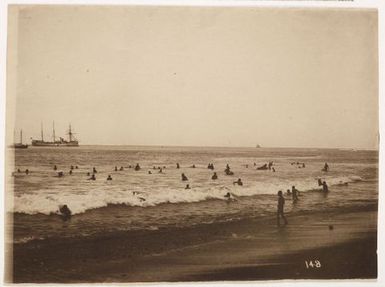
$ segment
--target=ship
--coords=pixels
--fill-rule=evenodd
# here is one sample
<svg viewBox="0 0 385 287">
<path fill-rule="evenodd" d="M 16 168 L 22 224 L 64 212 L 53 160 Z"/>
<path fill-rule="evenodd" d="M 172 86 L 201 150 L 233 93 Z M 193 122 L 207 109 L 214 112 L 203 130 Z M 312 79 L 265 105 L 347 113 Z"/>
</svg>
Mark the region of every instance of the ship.
<svg viewBox="0 0 385 287">
<path fill-rule="evenodd" d="M 20 130 L 20 143 L 15 143 L 11 146 L 14 148 L 20 148 L 24 149 L 29 147 L 28 146 L 27 144 L 23 144 L 22 141 L 22 130 Z"/>
<path fill-rule="evenodd" d="M 32 139 L 32 146 L 43 147 L 76 147 L 80 146 L 78 140 L 74 137 L 74 133 L 72 131 L 71 124 L 69 125 L 69 129 L 67 133 L 68 137 L 68 140 L 65 139 L 61 137 L 58 138 L 60 139 L 56 139 L 55 134 L 55 126 L 53 122 L 53 126 L 52 141 L 45 141 L 44 138 L 43 130 L 43 126 L 41 124 L 41 138 L 40 140 L 36 140 Z"/>
<path fill-rule="evenodd" d="M 261 148 L 261 145 L 257 144 L 256 147 L 257 148 Z"/>
</svg>

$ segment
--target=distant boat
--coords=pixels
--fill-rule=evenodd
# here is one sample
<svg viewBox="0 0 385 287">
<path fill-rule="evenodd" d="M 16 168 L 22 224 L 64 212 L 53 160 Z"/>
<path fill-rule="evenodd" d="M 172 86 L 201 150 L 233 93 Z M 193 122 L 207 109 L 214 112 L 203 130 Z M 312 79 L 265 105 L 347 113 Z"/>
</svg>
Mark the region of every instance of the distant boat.
<svg viewBox="0 0 385 287">
<path fill-rule="evenodd" d="M 27 144 L 23 144 L 22 141 L 22 130 L 20 130 L 20 143 L 14 143 L 13 146 L 15 148 L 20 148 L 24 149 L 29 147 L 28 146 Z"/>
<path fill-rule="evenodd" d="M 258 144 L 257 143 L 256 148 L 260 148 L 262 147 Z"/>
<path fill-rule="evenodd" d="M 74 137 L 74 133 L 72 132 L 71 125 L 69 125 L 69 129 L 67 133 L 68 137 L 68 140 L 63 139 L 65 138 L 59 137 L 59 140 L 56 140 L 55 133 L 55 127 L 53 122 L 53 135 L 52 133 L 53 140 L 51 141 L 46 141 L 44 140 L 43 131 L 43 127 L 41 124 L 41 140 L 36 140 L 32 139 L 32 146 L 47 147 L 76 147 L 80 146 L 78 140 Z"/>
</svg>

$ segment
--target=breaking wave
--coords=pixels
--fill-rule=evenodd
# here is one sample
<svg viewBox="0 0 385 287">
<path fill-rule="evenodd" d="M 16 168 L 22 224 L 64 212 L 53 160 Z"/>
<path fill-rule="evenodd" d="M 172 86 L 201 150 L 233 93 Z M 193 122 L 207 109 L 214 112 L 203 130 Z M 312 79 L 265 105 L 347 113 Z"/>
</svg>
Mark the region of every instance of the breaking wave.
<svg viewBox="0 0 385 287">
<path fill-rule="evenodd" d="M 113 204 L 124 204 L 130 206 L 136 206 L 145 207 L 168 203 L 174 204 L 179 203 L 193 203 L 212 199 L 227 200 L 224 196 L 228 191 L 236 197 L 262 195 L 271 195 L 276 194 L 279 189 L 285 191 L 295 184 L 296 188 L 301 191 L 310 191 L 320 188 L 317 183 L 317 178 L 310 177 L 296 182 L 288 180 L 279 180 L 268 182 L 253 182 L 253 184 L 245 183 L 245 186 L 226 186 L 194 187 L 190 190 L 171 188 L 158 189 L 152 192 L 142 192 L 137 190 L 112 190 L 107 187 L 86 192 L 80 193 L 65 191 L 58 193 L 53 193 L 45 190 L 41 190 L 37 193 L 15 195 L 13 212 L 29 214 L 48 214 L 57 213 L 60 205 L 67 204 L 74 215 L 86 212 L 88 210 L 100 208 Z M 324 177 L 329 186 L 362 181 L 361 177 L 353 175 L 348 176 L 332 177 Z"/>
</svg>

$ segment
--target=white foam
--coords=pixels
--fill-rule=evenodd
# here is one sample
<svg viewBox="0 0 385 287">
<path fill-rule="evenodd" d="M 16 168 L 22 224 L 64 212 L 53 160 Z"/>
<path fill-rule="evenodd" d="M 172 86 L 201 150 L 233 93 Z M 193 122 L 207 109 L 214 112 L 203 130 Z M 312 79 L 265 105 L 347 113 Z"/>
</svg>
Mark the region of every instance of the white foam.
<svg viewBox="0 0 385 287">
<path fill-rule="evenodd" d="M 153 206 L 164 203 L 189 203 L 202 201 L 210 199 L 214 199 L 227 200 L 224 196 L 228 191 L 237 196 L 269 195 L 276 194 L 278 190 L 285 191 L 295 185 L 298 190 L 303 191 L 313 190 L 319 188 L 317 178 L 309 177 L 295 182 L 287 180 L 273 178 L 268 181 L 264 181 L 260 182 L 256 181 L 251 184 L 246 182 L 244 186 L 230 185 L 220 185 L 205 187 L 194 187 L 188 190 L 179 188 L 164 187 L 155 189 L 151 192 L 147 191 L 141 192 L 142 189 L 134 186 L 130 188 L 115 187 L 107 185 L 83 192 L 69 190 L 57 192 L 53 192 L 49 190 L 40 190 L 34 193 L 16 195 L 14 201 L 14 212 L 30 214 L 36 214 L 40 213 L 44 214 L 57 213 L 60 205 L 67 204 L 71 210 L 73 214 L 79 214 L 92 209 L 104 207 L 110 204 L 124 204 L 132 206 Z M 328 181 L 327 182 L 329 186 L 335 185 L 343 183 L 348 183 L 362 180 L 360 176 L 351 175 L 338 177 L 326 176 L 321 179 Z M 145 198 L 144 202 L 141 198 Z M 137 194 L 133 193 L 136 190 Z"/>
</svg>

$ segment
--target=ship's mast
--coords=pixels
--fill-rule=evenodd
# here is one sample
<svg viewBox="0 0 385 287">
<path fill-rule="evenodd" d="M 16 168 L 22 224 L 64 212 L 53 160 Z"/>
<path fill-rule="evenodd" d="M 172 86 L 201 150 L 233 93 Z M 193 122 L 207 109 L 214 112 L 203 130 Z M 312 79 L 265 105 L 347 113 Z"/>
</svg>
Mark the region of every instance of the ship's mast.
<svg viewBox="0 0 385 287">
<path fill-rule="evenodd" d="M 69 124 L 69 133 L 68 131 L 69 138 L 69 142 L 73 141 L 72 140 L 72 137 L 71 124 Z"/>
<path fill-rule="evenodd" d="M 43 125 L 41 122 L 41 140 L 44 141 L 43 134 Z"/>
<path fill-rule="evenodd" d="M 55 129 L 54 120 L 53 123 L 53 141 L 55 144 Z"/>
<path fill-rule="evenodd" d="M 22 130 L 20 130 L 20 142 L 22 145 Z"/>
</svg>

